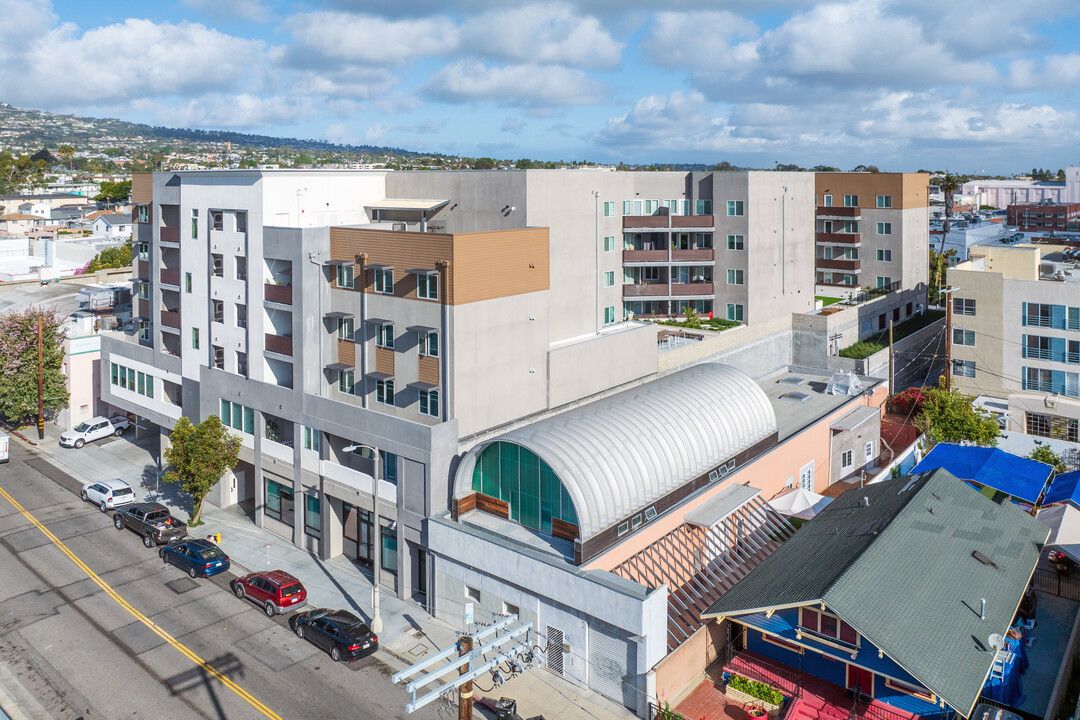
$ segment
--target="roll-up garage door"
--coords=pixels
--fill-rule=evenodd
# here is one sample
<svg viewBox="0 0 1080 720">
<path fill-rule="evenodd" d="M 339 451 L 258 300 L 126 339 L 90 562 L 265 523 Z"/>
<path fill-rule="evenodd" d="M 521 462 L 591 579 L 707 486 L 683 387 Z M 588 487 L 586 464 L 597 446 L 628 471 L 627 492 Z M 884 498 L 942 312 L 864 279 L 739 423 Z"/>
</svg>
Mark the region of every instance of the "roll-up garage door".
<svg viewBox="0 0 1080 720">
<path fill-rule="evenodd" d="M 588 633 L 589 643 L 588 655 L 589 659 L 589 687 L 607 697 L 621 703 L 628 708 L 635 709 L 637 704 L 638 679 L 636 666 L 637 650 L 636 644 L 626 639 L 622 638 L 590 624 Z"/>
</svg>

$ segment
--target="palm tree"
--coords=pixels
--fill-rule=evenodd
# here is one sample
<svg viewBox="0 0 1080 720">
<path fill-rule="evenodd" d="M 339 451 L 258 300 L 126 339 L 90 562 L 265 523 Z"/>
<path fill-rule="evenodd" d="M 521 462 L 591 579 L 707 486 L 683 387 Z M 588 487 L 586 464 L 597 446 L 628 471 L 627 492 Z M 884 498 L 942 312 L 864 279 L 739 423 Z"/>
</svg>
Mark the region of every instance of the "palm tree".
<svg viewBox="0 0 1080 720">
<path fill-rule="evenodd" d="M 944 248 L 951 222 L 951 215 L 954 205 L 954 193 L 960 189 L 964 181 L 962 176 L 947 174 L 937 183 L 944 196 L 945 215 L 941 240 L 938 252 L 940 256 L 944 254 Z M 936 263 L 933 287 L 940 287 L 940 263 Z"/>
<path fill-rule="evenodd" d="M 72 162 L 75 152 L 75 148 L 70 145 L 61 145 L 58 149 L 58 154 L 69 164 L 69 170 L 73 170 Z"/>
</svg>

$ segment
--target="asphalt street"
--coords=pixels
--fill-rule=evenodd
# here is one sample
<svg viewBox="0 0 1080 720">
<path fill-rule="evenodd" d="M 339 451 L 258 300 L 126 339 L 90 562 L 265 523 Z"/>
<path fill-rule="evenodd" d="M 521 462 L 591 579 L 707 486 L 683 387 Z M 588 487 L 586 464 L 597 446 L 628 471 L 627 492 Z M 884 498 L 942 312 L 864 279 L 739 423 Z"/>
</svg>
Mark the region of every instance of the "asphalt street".
<svg viewBox="0 0 1080 720">
<path fill-rule="evenodd" d="M 945 335 L 944 331 L 930 339 L 922 348 L 915 348 L 910 352 L 898 352 L 894 360 L 894 390 L 898 392 L 911 387 L 921 387 L 927 385 L 936 385 L 939 377 L 945 369 Z"/>
<path fill-rule="evenodd" d="M 23 707 L 28 716 L 62 720 L 128 718 L 238 718 L 415 718 L 426 720 L 440 716 L 432 705 L 406 717 L 406 692 L 389 681 L 390 670 L 373 656 L 350 664 L 338 663 L 292 633 L 286 616 L 269 619 L 254 604 L 239 600 L 228 591 L 232 573 L 196 580 L 165 564 L 130 531 L 116 531 L 109 516 L 79 499 L 80 483 L 12 441 L 10 463 L 0 466 L 0 651 L 0 685 L 17 684 L 18 695 L 41 707 Z"/>
</svg>

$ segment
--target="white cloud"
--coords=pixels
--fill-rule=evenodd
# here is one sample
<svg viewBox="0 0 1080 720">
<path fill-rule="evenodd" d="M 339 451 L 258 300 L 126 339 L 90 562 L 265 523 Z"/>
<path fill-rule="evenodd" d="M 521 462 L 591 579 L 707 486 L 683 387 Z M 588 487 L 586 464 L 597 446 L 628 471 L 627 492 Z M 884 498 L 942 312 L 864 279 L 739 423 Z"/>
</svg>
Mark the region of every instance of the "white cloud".
<svg viewBox="0 0 1080 720">
<path fill-rule="evenodd" d="M 651 62 L 661 67 L 708 67 L 713 71 L 726 70 L 741 66 L 751 66 L 756 60 L 756 48 L 754 42 L 732 43 L 737 39 L 754 39 L 760 34 L 756 23 L 728 11 L 674 12 L 666 11 L 657 13 L 641 46 L 642 51 Z"/>
<path fill-rule="evenodd" d="M 595 104 L 602 100 L 604 91 L 601 85 L 590 78 L 582 71 L 558 66 L 520 65 L 489 67 L 474 61 L 459 61 L 444 67 L 433 74 L 423 89 L 432 97 L 453 103 L 488 101 L 508 105 L 578 105 Z"/>
<path fill-rule="evenodd" d="M 1014 61 L 1010 64 L 1006 82 L 1010 88 L 1017 90 L 1050 89 L 1065 89 L 1080 86 L 1080 54 L 1071 53 L 1064 55 L 1048 55 L 1042 58 L 1042 63 L 1032 59 L 1022 59 Z"/>
<path fill-rule="evenodd" d="M 318 109 L 309 97 L 272 97 L 264 98 L 250 94 L 205 94 L 178 104 L 144 101 L 134 102 L 133 107 L 152 112 L 158 124 L 176 127 L 227 128 L 257 129 L 292 124 L 301 119 L 315 117 Z"/>
<path fill-rule="evenodd" d="M 184 5 L 219 16 L 223 15 L 262 23 L 270 18 L 270 10 L 259 0 L 182 0 Z"/>
<path fill-rule="evenodd" d="M 324 68 L 326 60 L 380 66 L 404 65 L 419 57 L 438 55 L 453 51 L 458 45 L 458 30 L 452 19 L 441 17 L 401 20 L 387 20 L 369 15 L 323 11 L 292 15 L 282 25 L 292 36 L 293 40 L 285 56 L 292 66 Z"/>
<path fill-rule="evenodd" d="M 595 17 L 581 16 L 566 2 L 554 2 L 487 11 L 468 20 L 462 26 L 462 50 L 489 59 L 514 62 L 549 63 L 587 68 L 613 68 L 620 62 L 622 44 L 616 41 Z"/>
<path fill-rule="evenodd" d="M 521 118 L 513 116 L 507 116 L 504 120 L 500 129 L 501 131 L 516 134 L 520 134 L 524 131 L 526 124 Z"/>
<path fill-rule="evenodd" d="M 367 128 L 365 132 L 365 140 L 368 142 L 373 142 L 378 140 L 394 129 L 391 125 L 383 123 L 375 123 Z"/>
</svg>

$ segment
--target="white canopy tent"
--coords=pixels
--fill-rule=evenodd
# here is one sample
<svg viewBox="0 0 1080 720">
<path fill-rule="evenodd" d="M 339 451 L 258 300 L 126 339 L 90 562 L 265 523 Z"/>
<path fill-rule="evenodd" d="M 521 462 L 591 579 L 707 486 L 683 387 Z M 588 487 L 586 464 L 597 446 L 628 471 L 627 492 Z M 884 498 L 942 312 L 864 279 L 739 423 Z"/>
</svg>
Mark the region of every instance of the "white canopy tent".
<svg viewBox="0 0 1080 720">
<path fill-rule="evenodd" d="M 802 519 L 809 520 L 831 503 L 832 499 L 804 489 L 800 487 L 788 490 L 768 501 L 769 505 L 780 514 L 790 517 L 797 517 Z"/>
<path fill-rule="evenodd" d="M 1067 503 L 1042 509 L 1038 512 L 1037 519 L 1051 529 L 1051 533 L 1047 541 L 1047 546 L 1055 546 L 1075 561 L 1080 564 L 1080 510 Z"/>
</svg>

